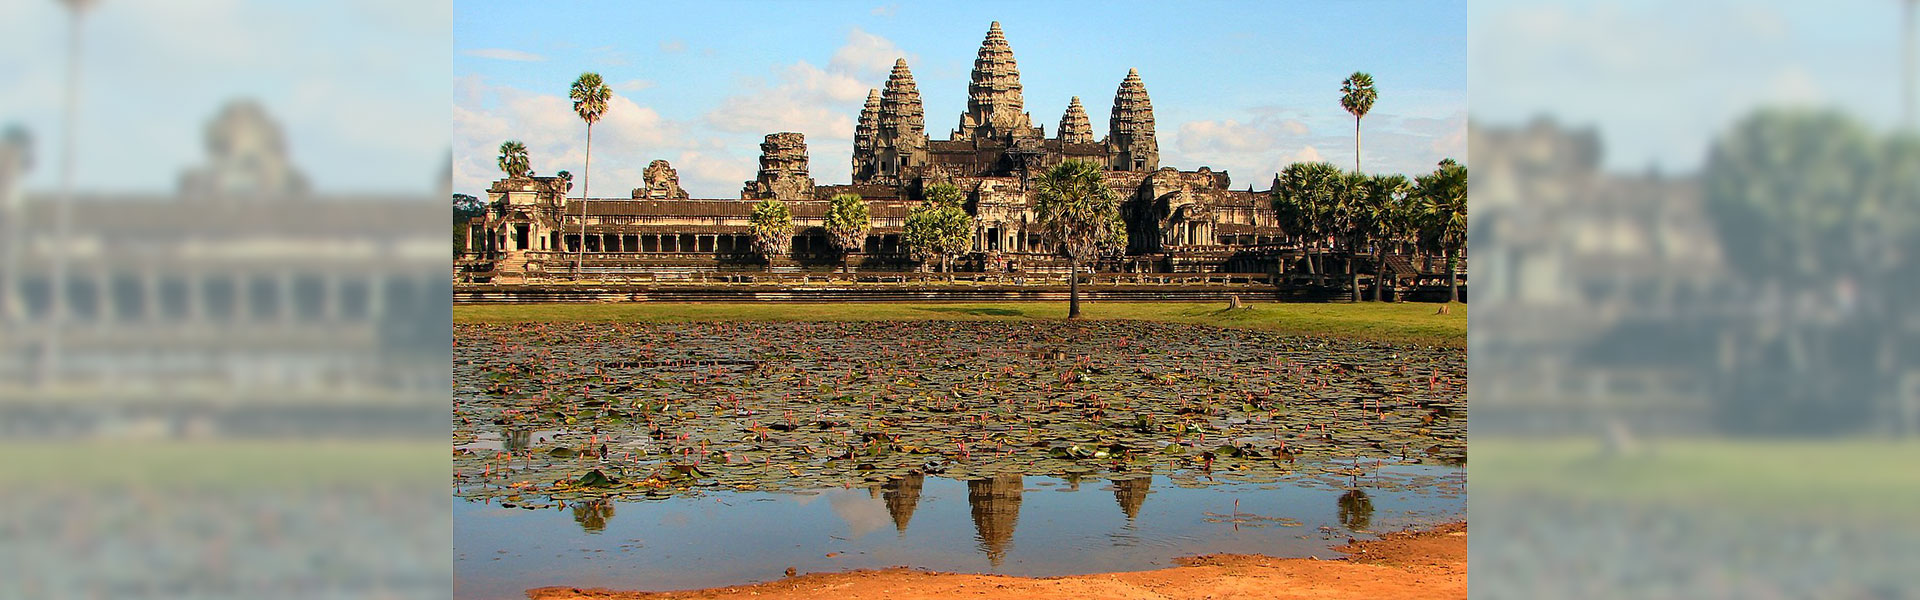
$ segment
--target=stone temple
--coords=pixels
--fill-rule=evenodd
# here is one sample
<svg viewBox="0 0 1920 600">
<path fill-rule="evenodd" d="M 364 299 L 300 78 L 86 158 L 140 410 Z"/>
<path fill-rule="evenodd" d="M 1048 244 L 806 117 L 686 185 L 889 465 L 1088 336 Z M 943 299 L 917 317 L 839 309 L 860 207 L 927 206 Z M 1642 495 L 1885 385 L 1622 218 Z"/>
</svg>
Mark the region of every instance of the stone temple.
<svg viewBox="0 0 1920 600">
<path fill-rule="evenodd" d="M 766 135 L 755 179 L 745 182 L 737 199 L 690 199 L 667 162 L 654 160 L 629 198 L 567 199 L 570 183 L 550 176 L 499 179 L 488 188 L 489 215 L 473 221 L 458 275 L 467 282 L 514 282 L 572 278 L 585 220 L 581 277 L 598 278 L 749 269 L 797 270 L 839 263 L 822 226 L 830 198 L 841 193 L 859 194 L 869 205 L 873 228 L 862 252 L 847 258 L 853 268 L 868 271 L 910 270 L 919 266 L 899 240 L 905 220 L 931 184 L 952 183 L 966 195 L 965 207 L 976 219 L 972 254 L 957 262 L 965 269 L 997 272 L 1056 271 L 1065 263 L 1036 230 L 1030 179 L 1068 159 L 1088 160 L 1107 166 L 1107 182 L 1121 195 L 1128 236 L 1124 258 L 1103 262 L 1098 268 L 1134 272 L 1273 272 L 1291 240 L 1278 224 L 1267 191 L 1229 190 L 1229 174 L 1204 167 L 1189 172 L 1161 165 L 1152 103 L 1143 76 L 1130 68 L 1115 89 L 1104 136 L 1098 138 L 1079 96 L 1066 105 L 1052 134 L 1028 112 L 1014 51 L 999 23 L 994 22 L 979 47 L 967 91 L 967 108 L 946 140 L 930 139 L 920 91 L 906 60 L 897 60 L 883 86 L 870 91 L 856 123 L 849 184 L 820 185 L 810 177 L 807 144 L 799 132 Z M 796 226 L 790 255 L 766 260 L 751 251 L 749 217 L 754 203 L 772 197 L 791 206 Z"/>
</svg>

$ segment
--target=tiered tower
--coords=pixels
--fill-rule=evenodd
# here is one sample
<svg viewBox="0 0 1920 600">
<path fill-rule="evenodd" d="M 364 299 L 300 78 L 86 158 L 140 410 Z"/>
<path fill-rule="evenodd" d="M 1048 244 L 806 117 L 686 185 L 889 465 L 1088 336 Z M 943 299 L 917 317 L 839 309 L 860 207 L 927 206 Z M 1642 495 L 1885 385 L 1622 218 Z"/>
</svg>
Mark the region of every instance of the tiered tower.
<svg viewBox="0 0 1920 600">
<path fill-rule="evenodd" d="M 1114 170 L 1151 171 L 1158 169 L 1158 151 L 1152 106 L 1143 82 L 1135 69 L 1131 69 L 1116 92 L 1110 119 L 1109 135 L 1106 141 L 1111 159 L 1110 168 Z"/>
<path fill-rule="evenodd" d="M 874 152 L 879 123 L 879 114 L 882 100 L 878 89 L 871 89 L 860 115 L 856 127 L 852 160 L 852 181 L 861 182 L 871 180 L 878 168 L 876 157 Z"/>
<path fill-rule="evenodd" d="M 1060 121 L 1057 131 L 1057 135 L 1062 142 L 1072 144 L 1091 144 L 1096 143 L 1089 119 L 1079 98 L 1075 96 Z"/>
<path fill-rule="evenodd" d="M 1020 137 L 1038 137 L 1039 133 L 1032 125 L 1030 115 L 1024 112 L 1024 102 L 1016 60 L 999 24 L 996 20 L 991 26 L 980 48 L 971 74 L 968 107 L 952 137 L 955 141 L 972 139 L 997 140 Z"/>
<path fill-rule="evenodd" d="M 926 138 L 922 101 L 905 59 L 897 59 L 880 99 L 874 156 L 877 164 L 875 180 L 898 183 L 904 180 L 903 173 L 915 170 L 927 164 Z"/>
<path fill-rule="evenodd" d="M 803 134 L 791 132 L 768 134 L 761 146 L 762 152 L 759 162 L 760 167 L 755 180 L 745 182 L 741 196 L 743 200 L 775 198 L 783 200 L 804 200 L 812 198 L 815 185 L 814 180 L 808 175 L 808 154 Z"/>
</svg>

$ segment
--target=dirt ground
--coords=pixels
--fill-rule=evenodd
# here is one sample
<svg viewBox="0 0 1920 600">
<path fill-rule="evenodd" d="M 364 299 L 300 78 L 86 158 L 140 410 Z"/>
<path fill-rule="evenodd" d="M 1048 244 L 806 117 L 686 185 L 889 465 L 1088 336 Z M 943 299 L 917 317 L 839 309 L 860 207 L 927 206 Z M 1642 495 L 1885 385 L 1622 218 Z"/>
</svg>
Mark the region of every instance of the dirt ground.
<svg viewBox="0 0 1920 600">
<path fill-rule="evenodd" d="M 1467 524 L 1455 522 L 1422 532 L 1386 534 L 1381 540 L 1360 542 L 1337 548 L 1350 556 L 1343 560 L 1279 559 L 1257 555 L 1208 555 L 1178 559 L 1182 566 L 1149 571 L 1034 578 L 992 575 L 939 573 L 902 568 L 807 574 L 767 583 L 700 590 L 650 593 L 551 587 L 528 591 L 533 600 L 720 599 L 882 598 L 908 600 L 957 598 L 1008 599 L 1205 599 L 1260 598 L 1364 599 L 1385 598 L 1414 599 L 1467 597 Z"/>
</svg>

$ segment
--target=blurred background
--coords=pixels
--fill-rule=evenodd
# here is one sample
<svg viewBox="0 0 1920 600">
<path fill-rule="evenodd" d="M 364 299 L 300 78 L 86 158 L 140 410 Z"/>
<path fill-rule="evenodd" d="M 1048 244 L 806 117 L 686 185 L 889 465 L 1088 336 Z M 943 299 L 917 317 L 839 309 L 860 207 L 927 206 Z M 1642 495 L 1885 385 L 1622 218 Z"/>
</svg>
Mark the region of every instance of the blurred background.
<svg viewBox="0 0 1920 600">
<path fill-rule="evenodd" d="M 1473 596 L 1493 598 L 1590 597 L 1678 598 L 1759 597 L 1890 598 L 1920 596 L 1920 519 L 1920 312 L 1911 309 L 1920 286 L 1920 137 L 1916 137 L 1916 0 L 1626 2 L 1480 0 L 1470 6 L 1471 246 L 1478 304 L 1471 329 Z"/>
<path fill-rule="evenodd" d="M 448 157 L 449 4 L 438 1 L 16 0 L 0 4 L 0 47 L 6 48 L 0 101 L 0 456 L 0 598 L 122 597 L 203 598 L 444 597 L 451 578 L 450 522 L 445 498 L 449 344 Z"/>
</svg>

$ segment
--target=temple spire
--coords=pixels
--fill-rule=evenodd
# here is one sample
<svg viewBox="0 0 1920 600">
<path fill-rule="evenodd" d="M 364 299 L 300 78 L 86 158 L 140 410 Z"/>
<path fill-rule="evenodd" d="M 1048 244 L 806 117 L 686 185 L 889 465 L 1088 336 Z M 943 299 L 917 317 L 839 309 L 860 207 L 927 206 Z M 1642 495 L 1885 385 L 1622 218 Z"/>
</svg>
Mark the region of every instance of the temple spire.
<svg viewBox="0 0 1920 600">
<path fill-rule="evenodd" d="M 1129 69 L 1129 73 L 1117 89 L 1110 117 L 1110 125 L 1107 143 L 1113 161 L 1109 167 L 1115 170 L 1150 171 L 1158 168 L 1158 154 L 1152 106 L 1145 87 L 1136 69 Z"/>
<path fill-rule="evenodd" d="M 877 163 L 877 177 L 890 181 L 897 180 L 905 171 L 926 165 L 926 140 L 923 104 L 906 61 L 902 58 L 897 60 L 880 97 L 877 127 L 874 144 Z"/>
<path fill-rule="evenodd" d="M 872 176 L 876 163 L 875 144 L 879 126 L 879 116 L 881 105 L 880 90 L 870 89 L 864 106 L 860 114 L 856 128 L 852 158 L 852 178 L 855 183 L 863 182 Z"/>
<path fill-rule="evenodd" d="M 1091 144 L 1096 142 L 1091 128 L 1090 121 L 1079 98 L 1075 96 L 1071 100 L 1070 104 L 1060 121 L 1057 131 L 1059 137 L 1064 143 L 1085 144 Z"/>
<path fill-rule="evenodd" d="M 997 20 L 992 23 L 980 47 L 971 75 L 969 87 L 968 111 L 962 115 L 959 128 L 955 132 L 954 139 L 966 139 L 974 137 L 1002 137 L 1010 134 L 1017 137 L 1035 136 L 1030 116 L 1024 112 L 1024 103 L 1017 65 L 1012 51 Z"/>
</svg>

